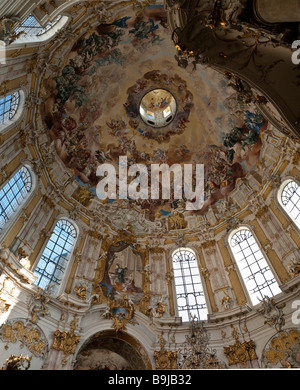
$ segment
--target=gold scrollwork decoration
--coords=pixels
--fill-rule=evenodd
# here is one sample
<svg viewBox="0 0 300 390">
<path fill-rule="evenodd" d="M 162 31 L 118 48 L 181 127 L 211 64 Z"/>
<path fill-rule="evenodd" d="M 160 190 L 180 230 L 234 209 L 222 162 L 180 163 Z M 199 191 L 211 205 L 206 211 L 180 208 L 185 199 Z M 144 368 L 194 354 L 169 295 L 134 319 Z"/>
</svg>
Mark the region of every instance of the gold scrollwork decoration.
<svg viewBox="0 0 300 390">
<path fill-rule="evenodd" d="M 11 355 L 5 362 L 1 370 L 28 370 L 30 366 L 32 358 L 32 356 L 28 357 L 29 356 L 24 357 L 21 355 L 17 356 L 13 355 Z"/>
<path fill-rule="evenodd" d="M 165 348 L 166 341 L 164 339 L 162 334 L 160 337 L 160 350 L 156 351 L 154 351 L 154 357 L 155 361 L 156 369 L 166 370 L 173 369 L 177 369 L 177 361 L 178 353 L 177 351 L 173 351 L 167 350 Z"/>
<path fill-rule="evenodd" d="M 300 346 L 300 334 L 298 330 L 294 329 L 286 329 L 286 330 L 276 333 L 268 343 L 264 349 L 262 356 L 262 362 L 264 367 L 269 368 L 300 368 L 299 350 Z"/>
<path fill-rule="evenodd" d="M 108 319 L 113 319 L 113 324 L 112 326 L 117 334 L 120 331 L 126 331 L 126 324 L 129 323 L 133 324 L 133 325 L 138 323 L 134 319 L 134 313 L 135 311 L 133 302 L 129 299 L 127 295 L 123 299 L 119 300 L 108 300 L 108 307 L 106 311 L 103 316 Z"/>
<path fill-rule="evenodd" d="M 68 332 L 64 331 L 61 331 L 57 329 L 54 334 L 54 340 L 51 348 L 59 351 L 63 351 L 66 355 L 70 354 L 74 354 L 75 352 L 76 347 L 80 340 L 80 336 L 75 335 L 73 331 Z"/>
<path fill-rule="evenodd" d="M 232 333 L 236 340 L 235 344 L 225 347 L 224 348 L 224 353 L 227 358 L 229 366 L 239 364 L 246 366 L 248 361 L 253 361 L 258 359 L 256 354 L 254 341 L 252 340 L 241 342 L 238 337 L 237 331 L 234 329 Z"/>
<path fill-rule="evenodd" d="M 13 343 L 19 342 L 28 348 L 30 352 L 36 356 L 44 356 L 47 351 L 47 342 L 45 338 L 41 332 L 35 324 L 23 322 L 22 320 L 15 320 L 11 321 L 8 321 L 0 327 L 0 338 L 3 342 L 7 342 L 7 346 L 10 342 Z"/>
<path fill-rule="evenodd" d="M 70 326 L 71 327 L 70 331 L 61 331 L 57 329 L 54 334 L 54 338 L 52 346 L 52 350 L 53 349 L 60 351 L 63 351 L 65 355 L 74 354 L 77 346 L 80 340 L 80 336 L 76 335 L 75 334 L 75 330 L 77 326 L 77 322 L 78 320 L 76 316 L 75 316 L 73 321 L 71 321 Z"/>
</svg>

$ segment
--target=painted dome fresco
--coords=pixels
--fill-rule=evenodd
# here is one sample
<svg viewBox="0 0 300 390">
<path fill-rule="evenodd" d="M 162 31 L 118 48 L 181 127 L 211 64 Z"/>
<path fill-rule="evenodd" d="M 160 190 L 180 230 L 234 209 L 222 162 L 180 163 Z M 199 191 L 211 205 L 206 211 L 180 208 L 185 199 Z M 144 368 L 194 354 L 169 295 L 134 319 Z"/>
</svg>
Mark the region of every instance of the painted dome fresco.
<svg viewBox="0 0 300 390">
<path fill-rule="evenodd" d="M 64 58 L 62 68 L 56 73 L 46 74 L 43 84 L 43 89 L 47 97 L 41 106 L 42 117 L 47 131 L 54 141 L 56 152 L 67 169 L 71 170 L 77 182 L 108 210 L 124 204 L 141 212 L 150 222 L 171 216 L 173 210 L 184 210 L 187 216 L 191 214 L 203 215 L 209 208 L 228 198 L 239 180 L 255 173 L 263 143 L 262 136 L 269 124 L 251 101 L 243 98 L 230 78 L 208 67 L 198 67 L 187 59 L 184 65 L 178 60 L 176 48 L 172 41 L 164 8 L 158 4 L 142 9 L 125 8 L 111 20 L 89 28 L 76 42 Z M 144 199 L 119 198 L 102 200 L 97 199 L 96 188 L 100 179 L 97 175 L 97 167 L 105 163 L 113 165 L 117 171 L 120 165 L 119 156 L 126 156 L 128 165 L 143 164 L 149 169 L 154 164 L 185 164 L 204 164 L 204 203 L 201 209 L 190 212 L 185 210 L 186 199 Z"/>
</svg>

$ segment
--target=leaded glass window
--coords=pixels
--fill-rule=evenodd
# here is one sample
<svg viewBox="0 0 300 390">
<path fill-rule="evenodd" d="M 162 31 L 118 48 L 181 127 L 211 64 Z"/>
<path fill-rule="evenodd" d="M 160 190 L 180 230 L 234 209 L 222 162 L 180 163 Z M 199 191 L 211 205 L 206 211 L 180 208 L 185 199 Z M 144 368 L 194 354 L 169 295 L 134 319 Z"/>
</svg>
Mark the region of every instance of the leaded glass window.
<svg viewBox="0 0 300 390">
<path fill-rule="evenodd" d="M 294 181 L 289 181 L 285 186 L 282 191 L 281 196 L 282 205 L 283 205 L 285 210 L 293 221 L 296 223 L 299 228 L 300 228 L 300 188 L 298 184 Z"/>
<path fill-rule="evenodd" d="M 71 255 L 77 238 L 77 232 L 73 224 L 69 221 L 65 219 L 60 219 L 57 223 L 50 237 L 34 272 L 39 277 L 35 282 L 36 285 L 44 289 L 48 286 L 53 286 L 52 292 L 56 293 L 64 275 L 64 273 Z"/>
<path fill-rule="evenodd" d="M 60 20 L 61 16 L 57 17 L 54 21 L 47 23 L 45 27 L 41 26 L 41 25 L 36 19 L 33 15 L 29 15 L 22 23 L 22 24 L 15 29 L 16 34 L 17 33 L 23 32 L 28 36 L 40 36 L 44 34 L 57 24 Z"/>
<path fill-rule="evenodd" d="M 244 228 L 237 231 L 230 240 L 230 246 L 239 269 L 253 304 L 254 305 L 258 304 L 266 296 L 271 297 L 280 293 L 281 291 L 275 278 L 255 238 L 249 229 Z"/>
<path fill-rule="evenodd" d="M 15 92 L 11 94 L 0 98 L 0 125 L 6 124 L 8 120 L 12 120 L 15 115 L 19 106 L 20 96 L 19 92 Z"/>
<path fill-rule="evenodd" d="M 198 320 L 207 320 L 207 307 L 197 261 L 194 253 L 192 250 L 185 248 L 181 248 L 173 253 L 172 259 L 173 261 L 173 268 L 178 310 L 178 315 L 181 317 L 183 322 L 190 321 L 192 317 L 196 316 Z"/>
<path fill-rule="evenodd" d="M 13 216 L 20 207 L 26 200 L 32 188 L 32 177 L 28 169 L 24 165 L 3 187 L 0 191 L 0 233 L 6 225 L 6 223 L 10 221 Z"/>
</svg>

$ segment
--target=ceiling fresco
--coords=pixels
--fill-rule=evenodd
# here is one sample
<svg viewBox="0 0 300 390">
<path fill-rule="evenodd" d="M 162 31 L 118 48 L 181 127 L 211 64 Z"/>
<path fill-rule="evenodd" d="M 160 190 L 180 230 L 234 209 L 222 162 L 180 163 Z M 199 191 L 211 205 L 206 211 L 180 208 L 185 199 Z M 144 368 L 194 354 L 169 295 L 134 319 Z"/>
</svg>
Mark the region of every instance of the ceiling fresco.
<svg viewBox="0 0 300 390">
<path fill-rule="evenodd" d="M 150 168 L 151 164 L 205 164 L 205 202 L 202 210 L 192 212 L 201 213 L 233 191 L 237 180 L 254 171 L 262 146 L 261 135 L 268 125 L 266 121 L 251 103 L 247 104 L 237 99 L 237 92 L 225 77 L 212 69 L 203 67 L 196 69 L 192 63 L 184 69 L 178 66 L 175 47 L 171 39 L 163 6 L 152 6 L 141 10 L 127 9 L 109 24 L 102 24 L 82 36 L 72 48 L 60 73 L 46 77 L 44 85 L 48 97 L 40 107 L 47 130 L 54 140 L 57 153 L 67 168 L 71 169 L 78 183 L 96 196 L 96 187 L 99 179 L 95 173 L 99 164 L 108 163 L 118 166 L 120 156 L 127 156 L 129 166 L 136 163 L 145 164 Z M 168 125 L 158 128 L 148 125 L 139 115 L 139 103 L 145 95 L 158 87 L 170 91 L 176 100 L 177 112 Z M 173 208 L 184 206 L 185 199 L 178 202 L 163 200 L 125 200 L 134 203 L 152 220 L 171 214 Z M 114 201 L 101 201 L 108 206 L 113 202 L 124 202 L 118 199 Z"/>
<path fill-rule="evenodd" d="M 139 355 L 142 351 L 135 345 L 131 345 L 130 340 L 125 341 L 121 338 L 126 338 L 125 334 L 119 335 L 119 338 L 110 336 L 111 331 L 107 331 L 102 334 L 96 335 L 87 343 L 82 347 L 77 356 L 74 368 L 76 370 L 137 370 L 146 369 L 146 364 L 143 360 L 143 356 Z"/>
</svg>

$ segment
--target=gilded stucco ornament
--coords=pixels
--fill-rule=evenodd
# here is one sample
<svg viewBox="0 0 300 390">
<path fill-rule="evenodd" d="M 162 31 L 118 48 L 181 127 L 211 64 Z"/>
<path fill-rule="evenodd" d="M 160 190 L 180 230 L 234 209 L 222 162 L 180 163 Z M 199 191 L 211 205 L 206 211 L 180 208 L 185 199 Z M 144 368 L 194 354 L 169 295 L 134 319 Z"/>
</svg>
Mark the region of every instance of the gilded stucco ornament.
<svg viewBox="0 0 300 390">
<path fill-rule="evenodd" d="M 52 346 L 52 350 L 53 349 L 60 351 L 63 351 L 65 355 L 74 354 L 76 349 L 76 347 L 80 340 L 80 336 L 76 335 L 75 332 L 77 325 L 78 318 L 75 316 L 73 321 L 70 323 L 71 327 L 70 331 L 69 332 L 65 331 L 61 331 L 57 329 L 54 334 L 54 338 Z"/>
<path fill-rule="evenodd" d="M 0 283 L 0 315 L 6 313 L 9 309 L 11 305 L 7 303 L 6 299 L 3 299 L 4 296 L 13 292 L 14 288 L 15 287 L 9 288 L 9 280 L 11 280 L 7 277 L 5 277 Z"/>
<path fill-rule="evenodd" d="M 87 297 L 87 287 L 83 285 L 77 285 L 76 287 L 75 285 L 74 291 L 79 299 L 85 301 L 86 301 Z"/>
<path fill-rule="evenodd" d="M 17 33 L 14 32 L 14 27 L 16 23 L 20 23 L 21 22 L 20 18 L 13 16 L 10 17 L 2 16 L 0 20 L 0 40 L 4 41 L 6 45 L 10 45 L 11 44 L 15 41 L 22 35 L 25 33 L 21 31 Z"/>
<path fill-rule="evenodd" d="M 264 296 L 263 300 L 259 300 L 261 301 L 261 308 L 258 309 L 257 312 L 263 315 L 265 319 L 264 324 L 268 324 L 270 326 L 275 328 L 278 332 L 281 331 L 285 323 L 283 308 L 286 306 L 285 303 L 281 304 L 276 304 L 274 299 L 272 299 L 268 296 Z"/>
<path fill-rule="evenodd" d="M 293 161 L 291 162 L 295 165 L 298 165 L 300 161 L 300 149 L 298 148 L 293 157 Z"/>
<path fill-rule="evenodd" d="M 157 314 L 160 319 L 164 314 L 165 313 L 168 306 L 167 304 L 160 301 L 156 304 L 155 312 L 157 313 Z"/>
<path fill-rule="evenodd" d="M 90 203 L 94 196 L 92 194 L 88 189 L 87 187 L 81 187 L 78 192 L 75 196 L 75 199 L 84 206 L 86 207 L 89 206 Z"/>
<path fill-rule="evenodd" d="M 224 348 L 224 353 L 227 358 L 229 366 L 241 364 L 245 367 L 247 362 L 256 360 L 258 359 L 255 350 L 255 345 L 253 340 L 246 341 L 242 342 L 239 339 L 238 332 L 233 327 L 232 335 L 235 339 L 235 344 L 225 347 Z"/>
<path fill-rule="evenodd" d="M 7 349 L 9 343 L 15 343 L 19 342 L 22 346 L 26 346 L 31 353 L 36 356 L 40 356 L 44 357 L 47 353 L 48 345 L 47 341 L 44 335 L 40 329 L 34 324 L 25 320 L 19 319 L 8 321 L 0 327 L 0 339 L 5 343 L 7 343 L 4 348 Z"/>
<path fill-rule="evenodd" d="M 231 305 L 232 299 L 228 294 L 224 294 L 226 295 L 222 298 L 220 302 L 222 306 L 223 306 L 225 310 L 228 310 L 229 309 Z"/>
<path fill-rule="evenodd" d="M 120 331 L 126 331 L 126 325 L 129 323 L 134 325 L 138 323 L 134 318 L 134 314 L 135 310 L 133 302 L 127 297 L 129 296 L 124 296 L 124 298 L 120 300 L 112 300 L 108 299 L 108 306 L 106 311 L 103 315 L 104 318 L 111 319 L 113 320 L 113 327 L 116 333 Z"/>
<path fill-rule="evenodd" d="M 275 334 L 268 342 L 265 347 L 262 354 L 262 366 L 265 368 L 300 368 L 300 332 L 296 329 L 287 329 Z"/>
<path fill-rule="evenodd" d="M 6 301 L 1 298 L 0 299 L 0 316 L 5 313 L 8 312 L 9 309 L 11 305 L 6 303 Z"/>
<path fill-rule="evenodd" d="M 176 211 L 169 217 L 169 226 L 170 230 L 185 229 L 187 226 L 187 221 L 186 221 L 183 213 Z"/>
<path fill-rule="evenodd" d="M 12 355 L 6 360 L 1 370 L 28 370 L 30 367 L 32 356 L 28 357 L 27 355 L 26 357 L 21 355 L 18 356 Z"/>
<path fill-rule="evenodd" d="M 163 334 L 159 337 L 160 343 L 160 349 L 155 351 L 154 352 L 154 356 L 156 369 L 162 370 L 166 370 L 177 369 L 177 361 L 178 353 L 179 352 L 175 351 L 166 350 L 165 346 L 166 342 L 163 336 Z"/>
<path fill-rule="evenodd" d="M 140 301 L 138 305 L 138 308 L 140 312 L 148 316 L 151 316 L 152 310 L 153 309 L 149 308 L 151 300 L 151 294 L 150 290 L 144 290 L 144 295 Z"/>
<path fill-rule="evenodd" d="M 156 297 L 152 297 L 150 305 L 150 291 L 149 294 L 149 302 L 147 302 L 147 307 L 145 311 L 144 310 L 144 314 L 150 317 L 152 321 L 151 323 L 153 323 L 153 319 L 156 318 L 162 318 L 166 312 L 166 311 L 168 307 L 168 302 L 167 304 L 168 297 L 166 296 Z"/>
<path fill-rule="evenodd" d="M 48 307 L 48 305 L 51 300 L 51 286 L 47 286 L 47 288 L 43 289 L 39 287 L 37 293 L 31 297 L 29 305 L 29 312 L 31 316 L 31 320 L 35 325 L 40 319 L 40 318 L 50 314 Z"/>
<path fill-rule="evenodd" d="M 300 272 L 300 259 L 296 260 L 295 260 L 291 262 L 288 266 L 288 270 L 293 277 L 296 277 Z"/>
<path fill-rule="evenodd" d="M 25 268 L 29 270 L 31 266 L 31 265 L 28 254 L 26 252 L 23 248 L 18 248 L 17 253 L 18 258 L 20 262 L 23 266 Z"/>
<path fill-rule="evenodd" d="M 59 351 L 63 351 L 66 355 L 75 353 L 76 347 L 80 340 L 80 336 L 75 335 L 71 330 L 71 332 L 61 331 L 57 329 L 54 334 L 54 340 L 52 345 L 52 349 L 55 349 Z"/>
</svg>

